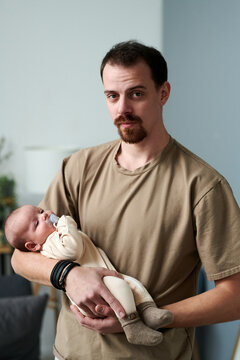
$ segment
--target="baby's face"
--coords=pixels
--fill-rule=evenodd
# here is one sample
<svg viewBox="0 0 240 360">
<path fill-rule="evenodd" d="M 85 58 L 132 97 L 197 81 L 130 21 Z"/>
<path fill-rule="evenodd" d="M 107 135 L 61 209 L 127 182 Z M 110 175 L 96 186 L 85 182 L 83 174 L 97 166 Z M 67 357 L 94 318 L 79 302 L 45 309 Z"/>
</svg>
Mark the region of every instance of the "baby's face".
<svg viewBox="0 0 240 360">
<path fill-rule="evenodd" d="M 44 211 L 43 209 L 29 205 L 23 207 L 21 214 L 21 220 L 22 224 L 25 224 L 25 228 L 24 235 L 26 241 L 31 241 L 37 244 L 42 245 L 46 240 L 48 236 L 56 230 L 52 223 L 51 223 L 49 219 L 50 211 Z"/>
</svg>

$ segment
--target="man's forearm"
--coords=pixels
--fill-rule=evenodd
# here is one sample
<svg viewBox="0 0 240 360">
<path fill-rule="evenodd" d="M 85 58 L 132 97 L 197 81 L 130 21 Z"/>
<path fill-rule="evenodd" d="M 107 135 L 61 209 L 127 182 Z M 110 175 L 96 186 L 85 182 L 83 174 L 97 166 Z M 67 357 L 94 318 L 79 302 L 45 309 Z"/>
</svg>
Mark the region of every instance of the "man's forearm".
<svg viewBox="0 0 240 360">
<path fill-rule="evenodd" d="M 113 296 L 104 284 L 102 280 L 103 276 L 116 276 L 122 278 L 116 271 L 96 267 L 92 268 L 88 267 L 78 267 L 78 269 L 73 268 L 67 276 L 66 281 L 66 289 L 70 297 L 75 303 L 88 311 L 91 303 L 90 314 L 99 315 L 95 310 L 95 306 L 104 304 L 108 305 L 109 304 L 114 311 L 120 317 L 124 316 L 125 312 L 122 306 Z M 50 276 L 53 268 L 58 260 L 47 258 L 39 253 L 29 252 L 22 252 L 18 250 L 15 250 L 12 259 L 12 265 L 15 272 L 31 281 L 37 282 L 46 285 L 51 285 L 50 280 Z"/>
<path fill-rule="evenodd" d="M 51 285 L 50 280 L 50 275 L 52 270 L 54 266 L 58 260 L 48 258 L 44 256 L 39 253 L 27 252 L 23 252 L 18 250 L 14 250 L 12 257 L 11 263 L 13 268 L 16 273 L 26 278 L 31 281 L 37 282 L 42 284 L 50 286 Z"/>
<path fill-rule="evenodd" d="M 240 273 L 234 275 L 224 279 L 216 281 L 216 286 L 215 288 L 198 295 L 173 304 L 162 307 L 174 313 L 174 322 L 167 327 L 192 327 L 206 325 L 223 322 L 236 320 L 240 319 L 240 294 L 239 290 L 240 286 Z"/>
</svg>

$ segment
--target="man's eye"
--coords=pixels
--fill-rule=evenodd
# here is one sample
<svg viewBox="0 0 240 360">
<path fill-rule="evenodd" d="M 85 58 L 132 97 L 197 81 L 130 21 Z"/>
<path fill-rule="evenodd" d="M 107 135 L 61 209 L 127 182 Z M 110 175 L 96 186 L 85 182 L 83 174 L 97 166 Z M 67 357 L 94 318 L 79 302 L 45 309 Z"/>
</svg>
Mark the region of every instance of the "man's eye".
<svg viewBox="0 0 240 360">
<path fill-rule="evenodd" d="M 144 94 L 141 92 L 137 91 L 131 94 L 133 95 L 131 96 L 136 97 L 140 97 Z"/>
<path fill-rule="evenodd" d="M 109 94 L 108 93 L 107 98 L 112 100 L 116 98 L 118 96 L 115 94 Z"/>
<path fill-rule="evenodd" d="M 40 214 L 41 214 L 45 211 L 43 209 L 39 209 Z"/>
</svg>

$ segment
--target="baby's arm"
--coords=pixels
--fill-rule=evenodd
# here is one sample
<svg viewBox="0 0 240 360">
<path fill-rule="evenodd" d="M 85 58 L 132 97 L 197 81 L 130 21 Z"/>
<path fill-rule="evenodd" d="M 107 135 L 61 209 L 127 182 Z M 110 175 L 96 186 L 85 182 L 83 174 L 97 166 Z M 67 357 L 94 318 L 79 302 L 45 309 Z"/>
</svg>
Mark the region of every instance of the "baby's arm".
<svg viewBox="0 0 240 360">
<path fill-rule="evenodd" d="M 75 221 L 69 216 L 62 216 L 59 220 L 55 232 L 51 234 L 43 245 L 41 251 L 42 255 L 46 256 L 50 258 L 65 260 L 71 260 L 73 261 L 82 256 L 85 247 L 83 238 L 87 236 L 81 232 L 77 229 L 77 225 Z"/>
</svg>

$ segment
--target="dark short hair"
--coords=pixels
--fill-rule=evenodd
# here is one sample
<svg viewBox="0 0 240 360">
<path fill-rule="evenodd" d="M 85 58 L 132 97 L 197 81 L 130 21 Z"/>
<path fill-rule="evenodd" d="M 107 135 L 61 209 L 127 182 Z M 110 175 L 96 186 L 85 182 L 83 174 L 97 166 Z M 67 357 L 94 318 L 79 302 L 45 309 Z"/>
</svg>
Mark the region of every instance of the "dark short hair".
<svg viewBox="0 0 240 360">
<path fill-rule="evenodd" d="M 157 87 L 161 86 L 167 80 L 168 76 L 167 64 L 164 58 L 160 52 L 156 49 L 152 47 L 147 46 L 134 40 L 129 40 L 131 41 L 122 42 L 115 45 L 109 50 L 103 59 L 101 65 L 100 69 L 101 79 L 103 76 L 103 70 L 107 63 L 114 65 L 122 65 L 127 67 L 133 65 L 142 60 L 148 65 L 151 71 L 153 81 Z"/>
<path fill-rule="evenodd" d="M 25 246 L 26 239 L 20 234 L 19 233 L 18 229 L 17 229 L 13 226 L 15 221 L 16 221 L 16 218 L 23 207 L 22 205 L 21 207 L 17 208 L 10 213 L 5 220 L 5 236 L 7 240 L 12 247 L 26 252 L 29 251 Z"/>
</svg>

